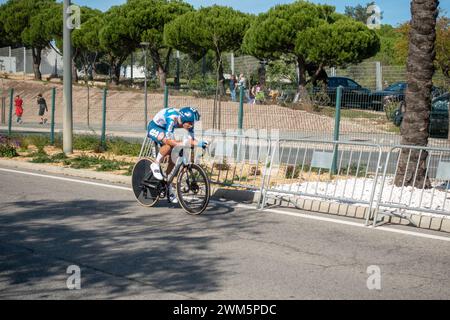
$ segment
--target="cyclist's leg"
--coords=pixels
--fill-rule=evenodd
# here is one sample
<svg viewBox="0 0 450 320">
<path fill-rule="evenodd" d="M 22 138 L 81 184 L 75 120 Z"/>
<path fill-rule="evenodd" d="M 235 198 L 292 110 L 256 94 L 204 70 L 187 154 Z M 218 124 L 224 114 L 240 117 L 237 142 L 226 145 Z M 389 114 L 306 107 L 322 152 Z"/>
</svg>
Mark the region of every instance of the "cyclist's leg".
<svg viewBox="0 0 450 320">
<path fill-rule="evenodd" d="M 163 143 L 164 145 L 160 148 L 160 152 L 158 155 L 159 162 L 160 161 L 166 157 L 169 157 L 169 162 L 166 173 L 167 177 L 168 177 L 174 168 L 175 164 L 171 157 L 172 149 L 173 151 L 173 146 L 176 142 L 174 140 L 170 140 L 164 139 Z M 175 189 L 173 185 L 169 185 L 168 188 L 168 197 L 170 202 L 173 203 L 178 203 L 178 200 L 176 196 Z"/>
<path fill-rule="evenodd" d="M 168 174 L 172 171 L 175 165 L 170 157 L 172 152 L 173 147 L 168 143 L 169 141 L 165 139 L 164 139 L 162 143 L 163 143 L 162 147 L 161 147 L 157 156 L 156 162 L 159 163 L 164 159 L 167 157 L 169 157 L 169 161 L 168 168 L 166 172 Z"/>
<path fill-rule="evenodd" d="M 159 180 L 163 180 L 163 176 L 162 176 L 160 167 L 160 163 L 164 157 L 161 152 L 164 152 L 164 147 L 165 133 L 164 129 L 158 126 L 153 122 L 151 122 L 148 127 L 148 137 L 154 141 L 154 142 L 160 146 L 159 151 L 159 152 L 156 157 L 156 159 L 151 165 L 151 169 L 154 177 Z"/>
</svg>

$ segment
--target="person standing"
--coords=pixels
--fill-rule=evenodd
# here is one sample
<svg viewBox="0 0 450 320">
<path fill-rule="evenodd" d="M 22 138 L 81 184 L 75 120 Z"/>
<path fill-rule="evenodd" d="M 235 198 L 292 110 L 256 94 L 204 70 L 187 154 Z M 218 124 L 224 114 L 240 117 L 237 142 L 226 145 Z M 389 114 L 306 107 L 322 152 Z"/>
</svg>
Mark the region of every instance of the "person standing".
<svg viewBox="0 0 450 320">
<path fill-rule="evenodd" d="M 47 118 L 45 118 L 45 112 L 48 112 L 46 101 L 43 97 L 44 96 L 40 93 L 37 98 L 37 102 L 39 110 L 39 117 L 41 117 L 41 122 L 38 123 L 40 124 L 44 124 L 47 122 Z"/>
<path fill-rule="evenodd" d="M 243 74 L 240 74 L 238 85 L 240 89 L 240 90 L 244 90 L 246 98 L 247 98 L 248 103 L 251 103 L 250 90 L 247 90 L 246 87 L 246 79 Z"/>
<path fill-rule="evenodd" d="M 232 75 L 230 81 L 230 86 L 231 98 L 233 102 L 236 102 L 236 91 L 237 83 L 238 83 L 237 79 L 235 75 Z"/>
<path fill-rule="evenodd" d="M 23 123 L 22 119 L 23 113 L 23 101 L 19 94 L 17 95 L 14 101 L 15 107 L 15 113 L 17 117 L 17 123 L 21 124 Z"/>
</svg>

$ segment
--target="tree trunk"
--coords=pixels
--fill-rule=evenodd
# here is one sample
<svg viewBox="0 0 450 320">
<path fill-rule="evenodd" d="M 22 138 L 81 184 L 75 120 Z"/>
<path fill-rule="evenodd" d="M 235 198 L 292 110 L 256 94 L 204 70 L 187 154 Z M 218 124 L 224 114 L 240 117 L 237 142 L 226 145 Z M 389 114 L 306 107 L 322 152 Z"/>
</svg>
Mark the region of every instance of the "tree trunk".
<svg viewBox="0 0 450 320">
<path fill-rule="evenodd" d="M 158 64 L 158 76 L 160 83 L 160 87 L 163 88 L 166 86 L 167 78 L 167 74 L 162 65 Z"/>
<path fill-rule="evenodd" d="M 402 145 L 427 146 L 428 142 L 431 104 L 431 99 L 432 79 L 434 72 L 434 62 L 436 54 L 435 48 L 436 32 L 436 21 L 438 13 L 438 0 L 412 0 L 411 5 L 412 19 L 411 24 L 409 50 L 407 66 L 407 76 L 408 86 L 405 96 L 405 107 L 406 109 L 402 123 L 401 131 L 402 137 Z M 426 174 L 426 161 L 428 156 L 428 152 L 403 148 L 401 152 L 398 170 L 395 179 L 395 186 L 414 186 L 420 188 L 428 188 L 432 186 Z"/>
<path fill-rule="evenodd" d="M 169 51 L 166 58 L 166 63 L 163 63 L 159 51 L 155 49 L 151 49 L 150 52 L 153 61 L 156 66 L 157 70 L 157 75 L 159 79 L 160 84 L 160 88 L 164 88 L 166 86 L 167 82 L 167 73 L 169 62 L 171 50 L 169 50 Z"/>
<path fill-rule="evenodd" d="M 42 75 L 40 70 L 41 60 L 41 55 L 42 49 L 40 48 L 32 48 L 33 62 L 33 68 L 35 80 L 42 80 Z"/>
<path fill-rule="evenodd" d="M 80 54 L 80 53 L 78 49 L 75 49 L 73 53 L 72 60 L 72 79 L 73 83 L 78 83 L 79 77 L 78 79 L 78 74 L 76 64 L 76 58 L 77 60 Z"/>
<path fill-rule="evenodd" d="M 118 86 L 120 83 L 120 76 L 121 66 L 122 64 L 118 62 L 119 63 L 117 63 L 113 65 L 112 80 L 114 84 Z"/>
<path fill-rule="evenodd" d="M 306 88 L 307 81 L 306 80 L 306 72 L 307 72 L 305 59 L 301 56 L 300 55 L 297 59 L 298 77 L 298 90 L 296 96 L 294 100 L 294 104 L 302 100 L 308 96 L 308 94 Z"/>
<path fill-rule="evenodd" d="M 75 57 L 72 61 L 72 79 L 73 83 L 78 83 L 79 78 L 78 77 L 78 72 L 75 61 Z"/>
<path fill-rule="evenodd" d="M 260 61 L 259 64 L 258 72 L 259 82 L 262 87 L 265 88 L 266 84 L 266 62 L 264 61 Z"/>
<path fill-rule="evenodd" d="M 308 83 L 313 83 L 311 84 L 315 87 L 318 85 L 318 81 L 325 83 L 327 83 L 328 76 L 324 68 L 324 66 L 322 63 L 318 66 L 313 64 L 307 66 L 307 70 L 310 77 L 311 77 Z"/>
<path fill-rule="evenodd" d="M 217 72 L 217 79 L 218 83 L 217 83 L 220 95 L 223 96 L 225 95 L 225 80 L 224 73 L 223 64 L 220 53 L 216 52 L 216 56 Z"/>
</svg>

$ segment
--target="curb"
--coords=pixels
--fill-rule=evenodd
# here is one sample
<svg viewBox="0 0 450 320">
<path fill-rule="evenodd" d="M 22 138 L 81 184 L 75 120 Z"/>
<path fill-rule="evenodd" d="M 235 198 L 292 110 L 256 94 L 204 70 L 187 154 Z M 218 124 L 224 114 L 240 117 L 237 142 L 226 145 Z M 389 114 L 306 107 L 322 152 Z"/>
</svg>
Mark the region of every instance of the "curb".
<svg viewBox="0 0 450 320">
<path fill-rule="evenodd" d="M 365 220 L 369 208 L 365 207 L 341 203 L 333 203 L 317 200 L 297 198 L 293 197 L 290 203 L 295 205 L 295 207 L 301 210 L 312 212 L 358 219 Z M 423 216 L 415 214 L 411 214 L 411 219 L 417 226 L 420 229 L 450 233 L 450 219 L 445 217 L 441 217 Z M 384 225 L 391 224 L 395 225 L 412 226 L 411 222 L 408 220 L 400 217 L 381 215 L 382 219 L 377 223 Z M 268 205 L 283 204 L 283 202 L 287 204 L 289 202 L 285 200 L 272 198 L 267 201 Z"/>
</svg>

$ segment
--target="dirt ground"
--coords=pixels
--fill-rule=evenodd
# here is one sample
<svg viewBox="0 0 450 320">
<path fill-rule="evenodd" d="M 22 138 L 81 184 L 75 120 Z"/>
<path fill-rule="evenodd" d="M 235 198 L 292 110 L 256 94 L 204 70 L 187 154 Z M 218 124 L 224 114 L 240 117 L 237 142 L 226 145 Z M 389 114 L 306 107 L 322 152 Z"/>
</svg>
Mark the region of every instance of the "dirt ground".
<svg viewBox="0 0 450 320">
<path fill-rule="evenodd" d="M 288 131 L 331 133 L 334 127 L 334 118 L 301 110 L 294 110 L 276 105 L 256 105 L 244 104 L 244 129 L 260 129 Z M 51 91 L 53 87 L 57 89 L 55 119 L 56 123 L 62 123 L 63 93 L 63 88 L 61 83 L 22 80 L 0 79 L 0 86 L 3 90 L 3 96 L 8 96 L 8 89 L 14 88 L 15 95 L 20 94 L 24 101 L 24 109 L 23 122 L 39 122 L 38 111 L 36 100 L 37 94 L 42 93 L 47 102 L 49 109 L 51 105 Z M 144 94 L 136 90 L 129 91 L 114 89 L 109 89 L 107 99 L 107 125 L 141 128 L 144 117 Z M 214 110 L 214 100 L 181 95 L 178 93 L 169 97 L 169 106 L 177 107 L 188 106 L 196 106 L 202 115 L 202 129 L 212 129 L 215 121 L 220 123 L 220 130 L 238 129 L 238 103 L 228 102 L 223 102 Z M 102 109 L 103 89 L 95 87 L 89 89 L 89 106 L 87 88 L 82 85 L 74 85 L 73 90 L 73 120 L 75 124 L 87 124 L 89 114 L 90 124 L 100 124 L 102 120 Z M 341 132 L 353 132 L 380 133 L 384 132 L 378 121 L 369 119 L 342 119 L 341 126 Z M 163 108 L 163 94 L 149 93 L 148 98 L 148 119 L 151 119 L 156 112 Z M 7 106 L 9 106 L 9 97 L 7 97 Z"/>
</svg>

